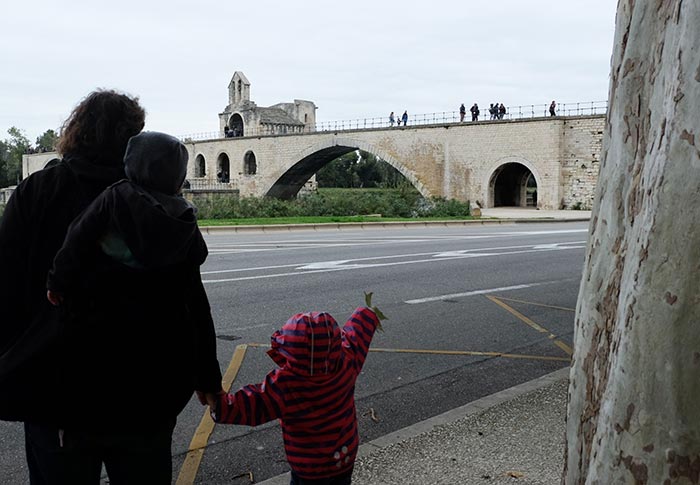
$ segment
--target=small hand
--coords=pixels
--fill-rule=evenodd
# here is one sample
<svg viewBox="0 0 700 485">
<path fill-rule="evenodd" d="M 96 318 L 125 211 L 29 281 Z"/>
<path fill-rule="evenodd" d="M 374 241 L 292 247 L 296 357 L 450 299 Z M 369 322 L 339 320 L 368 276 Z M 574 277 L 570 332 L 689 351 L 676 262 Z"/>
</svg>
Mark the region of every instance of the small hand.
<svg viewBox="0 0 700 485">
<path fill-rule="evenodd" d="M 54 292 L 50 290 L 47 290 L 47 298 L 50 303 L 55 306 L 60 306 L 63 302 L 63 297 L 62 293 L 58 292 Z"/>
<path fill-rule="evenodd" d="M 208 405 L 212 411 L 214 410 L 218 401 L 219 396 L 224 393 L 223 388 L 215 393 L 207 393 L 200 391 L 196 391 L 196 394 L 200 403 L 203 405 Z"/>
</svg>

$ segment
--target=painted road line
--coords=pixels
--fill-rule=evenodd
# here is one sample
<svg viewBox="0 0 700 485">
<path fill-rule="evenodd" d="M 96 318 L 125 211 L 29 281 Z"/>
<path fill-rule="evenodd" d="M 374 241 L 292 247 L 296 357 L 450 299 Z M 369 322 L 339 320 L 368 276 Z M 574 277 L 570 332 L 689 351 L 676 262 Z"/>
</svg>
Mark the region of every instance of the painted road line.
<svg viewBox="0 0 700 485">
<path fill-rule="evenodd" d="M 551 282 L 539 283 L 535 283 L 516 285 L 504 287 L 476 290 L 460 293 L 456 293 L 409 300 L 404 301 L 404 303 L 411 304 L 418 304 L 436 301 L 440 301 L 471 296 L 498 292 L 503 291 L 511 291 L 513 290 L 529 288 L 546 284 L 557 283 L 561 281 L 549 281 Z"/>
<path fill-rule="evenodd" d="M 203 284 L 216 283 L 233 282 L 293 276 L 301 276 L 318 273 L 325 273 L 343 271 L 369 269 L 379 268 L 392 266 L 409 265 L 423 263 L 430 263 L 443 262 L 451 260 L 466 259 L 473 258 L 477 254 L 463 254 L 458 256 L 450 257 L 403 261 L 352 266 L 341 266 L 328 269 L 297 271 L 282 273 L 244 277 L 203 280 Z M 486 255 L 482 253 L 482 257 L 497 255 L 498 256 L 506 256 L 520 254 L 578 249 L 583 248 L 582 247 L 559 247 L 551 249 L 535 249 L 516 251 Z"/>
<path fill-rule="evenodd" d="M 432 256 L 428 259 L 419 259 L 384 263 L 337 265 L 341 262 L 330 261 L 311 263 L 301 263 L 297 265 L 297 271 L 291 271 L 287 273 L 279 273 L 263 275 L 245 276 L 234 278 L 211 279 L 203 280 L 203 283 L 223 283 L 290 276 L 295 276 L 319 273 L 329 273 L 337 271 L 344 271 L 405 265 L 407 264 L 432 263 L 447 261 L 455 259 L 466 259 L 478 257 L 507 256 L 518 254 L 535 253 L 553 251 L 563 251 L 573 249 L 582 249 L 584 246 L 560 246 L 543 249 L 534 249 L 534 246 L 517 246 L 490 248 L 471 249 L 460 251 L 453 251 L 449 257 L 443 252 L 420 253 L 414 254 L 399 254 L 388 256 L 380 256 L 343 260 L 342 263 L 353 263 L 357 261 L 374 261 L 387 259 L 406 258 L 416 256 Z M 205 271 L 201 274 L 209 274 L 245 271 L 251 271 L 257 268 L 242 268 L 229 270 L 220 270 L 208 272 Z M 491 252 L 487 253 L 482 251 L 490 251 L 517 248 L 530 248 L 517 251 L 511 251 L 496 253 Z M 338 263 L 329 268 L 304 270 L 304 268 L 314 268 L 326 263 Z M 290 267 L 292 265 L 281 265 L 276 268 Z M 261 267 L 256 269 L 266 269 L 267 267 Z M 273 269 L 276 267 L 268 267 Z"/>
<path fill-rule="evenodd" d="M 555 361 L 570 362 L 570 358 L 566 357 L 560 357 L 536 355 L 503 353 L 486 351 L 461 351 L 439 350 L 409 349 L 397 349 L 375 348 L 370 348 L 370 352 L 387 353 L 402 353 L 421 354 L 444 355 L 478 356 L 493 357 L 498 357 L 514 359 L 524 359 L 548 361 Z"/>
<path fill-rule="evenodd" d="M 495 297 L 486 295 L 486 297 L 509 312 L 532 328 L 543 334 L 547 334 L 548 338 L 553 341 L 554 344 L 570 356 L 573 354 L 573 350 L 565 343 L 557 339 L 557 336 L 551 333 L 550 331 L 539 325 L 524 315 Z"/>
<path fill-rule="evenodd" d="M 188 452 L 185 458 L 177 479 L 176 485 L 189 485 L 194 483 L 199 466 L 215 424 L 211 417 L 207 407 L 197 428 L 189 446 Z M 222 379 L 222 385 L 224 390 L 228 391 L 234 381 L 243 361 L 248 345 L 242 344 L 236 347 L 230 363 Z"/>
<path fill-rule="evenodd" d="M 538 306 L 548 308 L 560 310 L 571 312 L 575 312 L 574 308 L 563 307 L 559 306 L 551 305 L 535 302 L 517 299 L 502 297 L 504 296 L 497 295 L 496 297 L 500 300 L 510 301 L 512 302 L 521 303 L 534 306 Z"/>
<path fill-rule="evenodd" d="M 513 246 L 506 246 L 483 248 L 476 248 L 457 251 L 453 251 L 448 254 L 444 252 L 437 251 L 414 253 L 398 254 L 382 256 L 374 256 L 342 260 L 342 262 L 349 263 L 353 263 L 367 261 L 376 261 L 401 258 L 424 257 L 429 256 L 441 258 L 445 255 L 458 258 L 467 254 L 485 254 L 481 251 L 499 251 L 504 250 L 533 248 L 533 245 L 517 245 Z M 334 263 L 338 261 L 323 261 L 319 262 L 306 262 L 291 264 L 253 267 L 219 270 L 202 271 L 201 275 L 242 272 L 260 270 L 278 269 L 294 267 L 299 268 L 316 265 L 324 263 Z M 577 241 L 570 243 L 554 243 L 557 244 L 582 244 L 586 241 Z"/>
<path fill-rule="evenodd" d="M 571 358 L 565 357 L 559 357 L 538 355 L 520 354 L 516 354 L 486 351 L 473 351 L 429 349 L 397 349 L 370 347 L 369 352 L 380 353 L 403 353 L 418 354 L 441 355 L 475 356 L 498 357 L 516 359 L 525 359 L 549 361 L 556 361 L 569 362 Z M 247 346 L 257 348 L 269 348 L 270 344 L 249 343 Z"/>
</svg>

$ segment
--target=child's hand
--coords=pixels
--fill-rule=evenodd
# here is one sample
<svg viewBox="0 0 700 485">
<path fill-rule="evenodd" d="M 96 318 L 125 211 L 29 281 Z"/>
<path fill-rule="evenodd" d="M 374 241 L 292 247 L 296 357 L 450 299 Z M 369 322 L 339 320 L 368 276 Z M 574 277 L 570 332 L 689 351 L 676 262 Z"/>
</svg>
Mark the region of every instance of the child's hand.
<svg viewBox="0 0 700 485">
<path fill-rule="evenodd" d="M 63 302 L 63 294 L 59 292 L 54 292 L 50 290 L 47 290 L 47 298 L 50 303 L 55 306 L 60 306 Z"/>
</svg>

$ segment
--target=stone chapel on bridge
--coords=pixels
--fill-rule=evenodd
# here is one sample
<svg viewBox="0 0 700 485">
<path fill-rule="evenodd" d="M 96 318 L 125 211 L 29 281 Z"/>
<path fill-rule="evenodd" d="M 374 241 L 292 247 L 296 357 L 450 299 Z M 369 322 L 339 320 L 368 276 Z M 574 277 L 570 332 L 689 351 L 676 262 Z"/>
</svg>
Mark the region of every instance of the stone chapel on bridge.
<svg viewBox="0 0 700 485">
<path fill-rule="evenodd" d="M 229 95 L 229 103 L 219 115 L 220 131 L 230 137 L 284 134 L 310 132 L 315 130 L 316 114 L 316 105 L 311 101 L 295 99 L 293 103 L 279 103 L 269 107 L 258 107 L 250 98 L 250 89 L 251 85 L 243 72 L 235 71 L 228 87 Z"/>
</svg>

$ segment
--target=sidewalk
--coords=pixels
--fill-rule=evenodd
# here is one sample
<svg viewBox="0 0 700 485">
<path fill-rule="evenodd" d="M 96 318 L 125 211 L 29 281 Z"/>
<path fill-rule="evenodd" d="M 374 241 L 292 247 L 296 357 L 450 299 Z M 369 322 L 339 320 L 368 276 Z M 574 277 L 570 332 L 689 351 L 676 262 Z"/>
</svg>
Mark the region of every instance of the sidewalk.
<svg viewBox="0 0 700 485">
<path fill-rule="evenodd" d="M 569 368 L 565 368 L 542 377 L 500 392 L 361 445 L 353 476 L 353 485 L 407 485 L 422 484 L 441 485 L 510 484 L 547 485 L 560 483 L 563 464 L 566 407 Z M 263 481 L 260 485 L 289 485 L 289 473 Z"/>
</svg>

